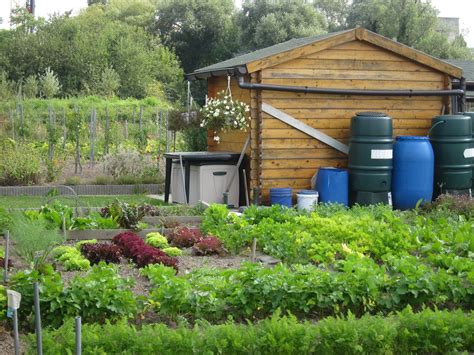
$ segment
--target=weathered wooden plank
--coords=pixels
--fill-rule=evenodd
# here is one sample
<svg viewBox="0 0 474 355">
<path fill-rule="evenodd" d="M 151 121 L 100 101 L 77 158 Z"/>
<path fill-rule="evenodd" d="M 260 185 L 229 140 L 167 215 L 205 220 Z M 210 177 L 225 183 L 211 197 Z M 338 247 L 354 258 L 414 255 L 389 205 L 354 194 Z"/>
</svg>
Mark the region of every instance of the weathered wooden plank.
<svg viewBox="0 0 474 355">
<path fill-rule="evenodd" d="M 342 109 L 331 109 L 327 110 L 321 109 L 286 109 L 285 112 L 298 119 L 308 124 L 313 120 L 329 120 L 327 121 L 345 120 L 349 119 L 362 110 L 350 109 L 352 110 Z M 387 110 L 382 111 L 393 119 L 430 119 L 439 114 L 440 110 L 436 109 L 432 110 L 421 110 L 414 109 L 410 110 Z M 272 126 L 273 120 L 269 115 L 265 115 L 264 128 L 279 128 Z M 337 128 L 340 126 L 330 126 L 329 127 Z"/>
<path fill-rule="evenodd" d="M 367 60 L 345 59 L 322 59 L 298 58 L 291 61 L 280 64 L 271 69 L 322 69 L 345 70 L 357 70 L 378 71 L 382 70 L 387 71 L 423 72 L 430 72 L 432 69 L 414 62 L 408 61 L 393 60 L 386 60 L 382 61 L 378 60 Z"/>
<path fill-rule="evenodd" d="M 265 102 L 272 106 L 276 107 L 281 110 L 290 109 L 302 109 L 306 108 L 315 109 L 335 109 L 376 110 L 390 110 L 403 108 L 404 109 L 415 109 L 438 110 L 442 106 L 441 102 L 433 101 L 418 101 L 409 99 L 389 100 L 379 100 L 375 99 L 369 100 L 323 100 L 325 99 L 315 100 L 308 98 L 282 99 L 264 98 Z"/>
<path fill-rule="evenodd" d="M 291 159 L 298 158 L 302 159 L 311 158 L 313 159 L 318 158 L 324 159 L 333 158 L 340 158 L 344 159 L 347 158 L 346 155 L 331 148 L 311 149 L 303 148 L 296 148 L 292 149 L 264 149 L 262 153 L 262 160 L 285 159 Z"/>
<path fill-rule="evenodd" d="M 262 179 L 269 179 L 290 178 L 288 177 L 295 178 L 311 178 L 315 172 L 315 169 L 311 168 L 306 168 L 303 166 L 299 168 L 281 169 L 263 169 L 262 174 Z"/>
<path fill-rule="evenodd" d="M 263 139 L 306 139 L 310 137 L 305 133 L 295 129 L 291 128 L 287 128 L 285 129 L 265 129 L 263 132 Z M 349 138 L 350 134 L 349 129 L 349 125 L 343 128 L 330 129 L 324 128 L 314 125 L 310 127 L 312 127 L 317 129 L 321 132 L 333 138 L 338 139 L 345 139 Z"/>
<path fill-rule="evenodd" d="M 362 29 L 362 39 L 377 46 L 393 52 L 430 67 L 457 78 L 462 78 L 462 69 L 456 67 L 422 52 L 397 42 L 388 39 L 373 32 Z"/>
<path fill-rule="evenodd" d="M 402 80 L 411 82 L 416 81 L 443 81 L 443 74 L 436 72 L 412 72 L 404 71 L 401 65 L 398 71 L 374 70 L 333 69 L 309 69 L 305 68 L 289 69 L 272 68 L 266 69 L 262 72 L 263 79 L 273 78 L 306 79 L 308 78 L 324 80 L 328 79 L 332 80 L 336 79 L 355 80 L 371 80 L 398 81 Z"/>
<path fill-rule="evenodd" d="M 294 92 L 265 91 L 263 96 L 266 100 L 267 98 L 280 99 L 301 99 L 324 100 L 355 100 L 359 101 L 370 100 L 387 100 L 394 101 L 401 100 L 424 101 L 434 101 L 439 103 L 443 103 L 443 98 L 434 96 L 430 97 L 408 97 L 386 96 L 374 96 L 352 95 L 331 95 L 295 92 Z"/>
<path fill-rule="evenodd" d="M 328 59 L 332 60 L 334 59 L 338 60 L 340 59 L 365 60 L 388 61 L 392 61 L 405 62 L 408 60 L 394 53 L 388 51 L 376 50 L 358 51 L 342 49 L 337 49 L 339 48 L 335 47 L 323 51 L 303 56 L 300 58 L 315 59 Z"/>
<path fill-rule="evenodd" d="M 262 185 L 263 189 L 267 189 L 277 187 L 289 187 L 302 189 L 303 188 L 307 188 L 310 186 L 310 182 L 311 178 L 288 178 L 286 179 L 263 179 Z"/>
<path fill-rule="evenodd" d="M 305 124 L 284 112 L 279 110 L 264 102 L 262 105 L 262 111 L 284 122 L 314 138 L 344 153 L 348 154 L 348 147 L 344 144 L 325 134 Z M 269 146 L 270 147 L 273 142 L 269 143 L 264 142 L 264 147 Z M 294 144 L 300 144 L 300 142 L 296 143 Z"/>
<path fill-rule="evenodd" d="M 251 62 L 247 64 L 247 69 L 250 73 L 288 61 L 295 58 L 302 57 L 314 53 L 348 42 L 355 40 L 355 32 L 351 30 L 329 38 L 304 46 L 291 50 L 282 52 L 275 55 Z"/>
<path fill-rule="evenodd" d="M 347 167 L 347 159 L 321 159 L 317 158 L 311 159 L 299 159 L 296 157 L 293 159 L 281 159 L 263 160 L 262 165 L 264 169 L 285 169 L 298 168 L 315 169 L 321 167 L 325 167 L 329 166 L 336 167 Z"/>
<path fill-rule="evenodd" d="M 279 131 L 284 131 L 289 133 L 285 136 L 288 138 L 300 138 L 303 134 L 295 130 L 289 130 L 290 126 L 276 119 L 267 118 L 265 121 L 265 128 L 264 135 L 268 138 L 281 138 Z M 308 118 L 304 119 L 300 119 L 303 123 L 326 132 L 326 129 L 349 129 L 351 119 L 344 118 L 342 119 L 315 119 Z M 393 126 L 396 128 L 423 128 L 431 126 L 431 118 L 422 118 L 416 119 L 393 119 Z"/>
<path fill-rule="evenodd" d="M 289 150 L 302 148 L 307 149 L 322 149 L 326 148 L 331 147 L 330 145 L 323 143 L 318 140 L 314 138 L 298 139 L 280 139 L 282 138 L 274 139 L 266 139 L 264 136 L 263 142 L 263 146 L 264 150 L 271 149 L 289 149 Z M 343 146 L 347 146 L 345 143 L 347 139 L 340 139 L 339 145 Z M 346 149 L 348 153 L 348 146 Z M 347 138 L 350 136 L 347 134 Z"/>
<path fill-rule="evenodd" d="M 269 84 L 310 87 L 349 89 L 365 89 L 396 90 L 400 89 L 425 90 L 431 90 L 444 89 L 444 82 L 428 81 L 417 81 L 409 82 L 402 80 L 399 81 L 395 80 L 388 81 L 370 80 L 353 80 L 337 79 L 331 80 L 305 79 L 293 79 L 271 78 L 267 78 L 261 83 Z"/>
</svg>

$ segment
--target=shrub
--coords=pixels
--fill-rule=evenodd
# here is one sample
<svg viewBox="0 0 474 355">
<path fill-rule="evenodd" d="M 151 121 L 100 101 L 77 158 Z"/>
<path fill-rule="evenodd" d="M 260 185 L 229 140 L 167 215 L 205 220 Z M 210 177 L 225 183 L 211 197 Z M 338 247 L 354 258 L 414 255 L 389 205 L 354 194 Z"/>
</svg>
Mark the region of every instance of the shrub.
<svg viewBox="0 0 474 355">
<path fill-rule="evenodd" d="M 133 150 L 126 150 L 115 153 L 109 154 L 104 157 L 104 168 L 108 175 L 112 176 L 114 180 L 127 177 L 134 179 L 140 178 L 149 166 L 153 164 L 150 158 Z"/>
<path fill-rule="evenodd" d="M 378 316 L 364 316 L 358 320 L 353 317 L 343 318 L 327 318 L 317 323 L 307 322 L 299 322 L 295 317 L 276 314 L 269 318 L 256 323 L 237 324 L 229 322 L 216 325 L 201 322 L 192 328 L 183 327 L 171 328 L 164 324 L 144 325 L 138 328 L 124 321 L 113 324 L 87 324 L 82 327 L 83 347 L 84 353 L 116 354 L 128 351 L 139 354 L 154 353 L 171 354 L 176 353 L 189 354 L 193 353 L 214 354 L 378 354 L 429 354 L 470 353 L 474 351 L 474 313 L 468 313 L 425 310 L 419 313 L 402 312 L 385 318 Z M 59 329 L 43 330 L 43 348 L 48 353 L 54 354 L 73 353 L 75 344 L 74 320 L 70 319 Z M 35 334 L 30 334 L 27 339 L 29 353 L 34 353 L 36 344 Z"/>
<path fill-rule="evenodd" d="M 35 281 L 39 282 L 41 299 L 41 313 L 43 325 L 48 326 L 58 327 L 69 317 L 81 316 L 83 322 L 103 322 L 107 319 L 111 321 L 132 317 L 137 313 L 137 303 L 131 289 L 134 281 L 122 278 L 118 275 L 117 268 L 103 263 L 94 266 L 86 275 L 76 275 L 69 283 L 67 287 L 63 285 L 60 274 L 54 271 L 52 267 L 48 265 L 40 271 L 20 271 L 11 277 L 10 288 L 22 294 L 21 306 L 19 310 L 19 319 L 31 327 L 34 319 L 33 292 L 33 285 Z"/>
<path fill-rule="evenodd" d="M 172 245 L 178 247 L 183 248 L 192 247 L 196 243 L 203 239 L 203 237 L 199 229 L 193 229 L 186 227 L 179 227 L 172 232 L 169 237 Z"/>
<path fill-rule="evenodd" d="M 76 186 L 81 184 L 81 178 L 78 176 L 70 176 L 65 179 L 65 185 Z"/>
<path fill-rule="evenodd" d="M 117 235 L 113 238 L 113 242 L 120 247 L 124 256 L 133 260 L 139 268 L 152 264 L 161 264 L 175 268 L 177 271 L 177 259 L 167 256 L 165 253 L 158 249 L 146 244 L 139 236 L 132 232 L 125 232 Z"/>
<path fill-rule="evenodd" d="M 2 146 L 2 154 L 0 154 L 0 185 L 30 185 L 38 183 L 40 180 L 43 172 L 42 167 L 42 159 L 39 153 L 31 147 L 26 145 L 22 145 L 14 146 L 6 144 Z"/>
<path fill-rule="evenodd" d="M 119 263 L 121 256 L 121 251 L 120 247 L 112 244 L 104 243 L 98 243 L 96 244 L 83 244 L 80 249 L 85 258 L 89 260 L 92 265 L 97 264 L 101 261 L 108 263 Z"/>
<path fill-rule="evenodd" d="M 176 247 L 167 247 L 162 250 L 165 254 L 172 257 L 181 256 L 182 254 L 182 250 Z"/>
<path fill-rule="evenodd" d="M 222 243 L 218 238 L 211 236 L 210 236 L 203 239 L 198 242 L 192 247 L 192 251 L 193 255 L 201 256 L 206 255 L 218 254 L 222 254 L 224 253 L 224 249 L 223 248 Z"/>
<path fill-rule="evenodd" d="M 162 249 L 163 249 L 169 246 L 168 244 L 168 240 L 158 232 L 147 233 L 145 242 L 150 245 L 157 248 Z"/>
<path fill-rule="evenodd" d="M 130 204 L 116 200 L 104 208 L 101 209 L 101 215 L 104 217 L 111 218 L 119 223 L 120 227 L 130 229 L 138 229 L 139 224 L 141 220 L 146 214 L 146 207 L 142 206 L 138 206 L 134 204 Z"/>
<path fill-rule="evenodd" d="M 107 185 L 112 183 L 112 178 L 108 177 L 110 176 L 98 175 L 100 176 L 96 176 L 95 180 L 95 184 L 98 185 Z"/>
<path fill-rule="evenodd" d="M 0 285 L 0 321 L 4 320 L 6 317 L 7 301 L 6 288 L 2 285 Z"/>
<path fill-rule="evenodd" d="M 0 208 L 0 233 L 2 233 L 2 232 L 10 229 L 12 225 L 13 221 L 13 220 L 9 212 L 3 208 Z"/>
<path fill-rule="evenodd" d="M 42 266 L 54 247 L 64 241 L 64 237 L 60 235 L 58 230 L 54 229 L 55 230 L 48 229 L 48 223 L 43 219 L 31 220 L 23 216 L 19 216 L 14 219 L 11 233 L 12 239 L 15 244 L 15 252 L 28 263 L 33 263 L 36 259 L 36 267 Z"/>
</svg>

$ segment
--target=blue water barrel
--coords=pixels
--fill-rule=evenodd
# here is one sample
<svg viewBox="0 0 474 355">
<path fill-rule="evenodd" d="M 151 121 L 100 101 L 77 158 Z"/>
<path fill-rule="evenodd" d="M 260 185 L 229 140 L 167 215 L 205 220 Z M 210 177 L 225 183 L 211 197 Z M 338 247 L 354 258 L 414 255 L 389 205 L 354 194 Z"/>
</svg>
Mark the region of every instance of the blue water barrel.
<svg viewBox="0 0 474 355">
<path fill-rule="evenodd" d="M 273 205 L 278 204 L 283 206 L 292 207 L 292 188 L 271 188 L 270 191 L 270 201 L 271 205 Z"/>
<path fill-rule="evenodd" d="M 402 210 L 416 207 L 418 201 L 422 200 L 422 203 L 431 201 L 433 193 L 434 169 L 434 155 L 432 146 L 428 137 L 406 136 L 401 136 L 396 138 L 393 154 L 392 198 L 394 207 Z"/>
<path fill-rule="evenodd" d="M 324 167 L 319 169 L 317 176 L 315 190 L 319 191 L 319 202 L 326 203 L 338 203 L 347 206 L 348 204 L 348 196 L 349 178 L 348 171 L 343 169 L 328 167 Z"/>
</svg>

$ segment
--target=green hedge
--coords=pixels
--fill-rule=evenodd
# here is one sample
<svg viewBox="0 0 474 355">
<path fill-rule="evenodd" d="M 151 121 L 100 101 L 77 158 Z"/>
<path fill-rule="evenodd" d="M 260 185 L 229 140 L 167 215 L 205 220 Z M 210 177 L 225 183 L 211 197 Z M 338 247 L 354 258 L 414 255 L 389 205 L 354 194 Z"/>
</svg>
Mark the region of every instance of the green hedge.
<svg viewBox="0 0 474 355">
<path fill-rule="evenodd" d="M 410 309 L 386 318 L 379 316 L 365 316 L 359 319 L 352 317 L 347 319 L 327 318 L 315 324 L 307 322 L 300 323 L 293 317 L 281 317 L 277 315 L 256 324 L 239 324 L 229 323 L 218 325 L 200 324 L 191 329 L 183 326 L 173 329 L 163 324 L 146 325 L 139 329 L 124 322 L 113 325 L 84 325 L 82 329 L 82 344 L 83 354 L 251 354 L 399 354 L 419 353 L 440 354 L 465 351 L 470 352 L 474 351 L 474 313 L 465 314 L 460 311 L 453 312 L 425 310 L 419 313 L 412 313 Z M 45 354 L 57 354 L 74 353 L 74 329 L 72 318 L 61 328 L 43 332 L 43 346 Z M 31 335 L 26 339 L 29 346 L 28 353 L 35 354 L 35 336 Z"/>
</svg>

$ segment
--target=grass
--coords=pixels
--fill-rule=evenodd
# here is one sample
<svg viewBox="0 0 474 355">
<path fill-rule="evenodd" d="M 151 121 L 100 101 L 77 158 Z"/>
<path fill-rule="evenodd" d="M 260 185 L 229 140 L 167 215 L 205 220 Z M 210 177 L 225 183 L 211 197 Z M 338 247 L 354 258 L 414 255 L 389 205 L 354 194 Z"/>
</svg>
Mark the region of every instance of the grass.
<svg viewBox="0 0 474 355">
<path fill-rule="evenodd" d="M 64 197 L 66 196 L 52 198 L 41 196 L 0 196 L 0 208 L 10 209 L 11 208 L 38 208 L 49 201 L 57 200 L 63 204 L 73 207 L 75 206 L 76 200 L 72 197 Z M 141 204 L 145 203 L 158 206 L 167 205 L 163 202 L 165 201 L 149 198 L 144 195 L 137 194 L 135 195 L 123 195 L 101 196 L 79 196 L 78 201 L 78 207 L 103 207 L 117 199 L 124 202 L 131 203 Z"/>
</svg>

